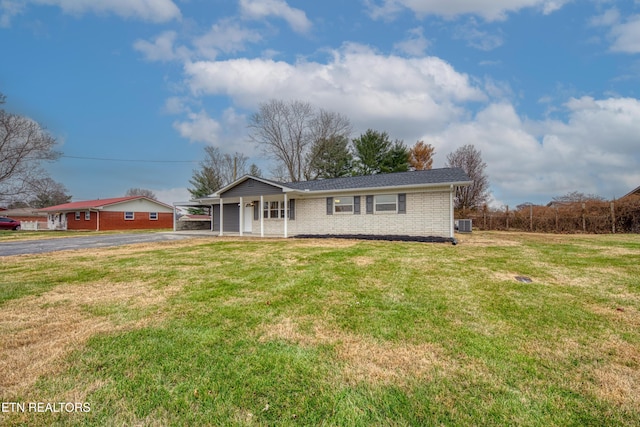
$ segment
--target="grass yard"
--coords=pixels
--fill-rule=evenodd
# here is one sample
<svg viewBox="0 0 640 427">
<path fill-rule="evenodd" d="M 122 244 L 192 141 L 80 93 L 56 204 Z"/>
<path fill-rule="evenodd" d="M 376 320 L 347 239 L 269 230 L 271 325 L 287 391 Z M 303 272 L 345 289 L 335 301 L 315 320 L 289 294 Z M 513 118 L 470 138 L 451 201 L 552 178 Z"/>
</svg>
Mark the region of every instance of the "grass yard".
<svg viewBox="0 0 640 427">
<path fill-rule="evenodd" d="M 336 240 L 271 240 L 203 239 L 0 259 L 0 400 L 6 410 L 10 402 L 78 402 L 90 405 L 90 412 L 37 412 L 12 409 L 0 413 L 1 425 L 338 425 L 342 426 L 415 425 L 640 426 L 640 235 L 567 236 L 488 232 L 461 236 L 460 245 Z M 515 276 L 528 276 L 533 283 L 517 282 Z"/>
</svg>

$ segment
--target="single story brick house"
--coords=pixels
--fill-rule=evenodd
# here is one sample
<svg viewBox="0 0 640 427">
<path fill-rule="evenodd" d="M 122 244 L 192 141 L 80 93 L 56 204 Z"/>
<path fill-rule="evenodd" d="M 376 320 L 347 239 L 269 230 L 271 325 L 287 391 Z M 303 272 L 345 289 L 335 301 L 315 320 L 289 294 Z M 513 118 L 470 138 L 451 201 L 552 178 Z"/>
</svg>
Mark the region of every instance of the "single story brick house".
<svg viewBox="0 0 640 427">
<path fill-rule="evenodd" d="M 454 237 L 454 196 L 458 187 L 469 185 L 473 183 L 463 170 L 458 168 L 443 168 L 428 170 L 284 183 L 246 175 L 209 196 L 191 201 L 202 206 L 210 206 L 213 212 L 211 230 L 221 235 L 232 233 L 289 237 L 299 235 L 392 235 Z"/>
<path fill-rule="evenodd" d="M 49 207 L 39 210 L 48 214 L 48 228 L 58 230 L 93 230 L 97 231 L 112 230 L 155 229 L 172 228 L 173 218 L 173 210 L 171 206 L 143 196 L 129 196 L 125 197 L 93 200 L 73 202 Z"/>
</svg>

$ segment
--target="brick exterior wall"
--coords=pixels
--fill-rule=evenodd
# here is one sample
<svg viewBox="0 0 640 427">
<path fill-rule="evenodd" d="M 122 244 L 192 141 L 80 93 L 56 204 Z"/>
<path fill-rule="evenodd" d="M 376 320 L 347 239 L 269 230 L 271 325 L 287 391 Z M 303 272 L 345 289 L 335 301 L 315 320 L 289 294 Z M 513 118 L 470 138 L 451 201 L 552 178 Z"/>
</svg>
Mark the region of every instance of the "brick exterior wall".
<svg viewBox="0 0 640 427">
<path fill-rule="evenodd" d="M 298 234 L 354 234 L 432 236 L 451 237 L 450 193 L 448 188 L 440 191 L 413 193 L 406 193 L 406 213 L 382 213 L 366 214 L 366 195 L 373 195 L 377 193 L 357 194 L 352 194 L 361 196 L 361 214 L 340 214 L 326 215 L 326 197 L 303 199 L 296 199 L 295 220 L 288 220 L 288 236 L 294 236 Z M 284 227 L 284 219 L 264 219 L 264 231 L 266 235 L 283 235 Z M 260 234 L 260 221 L 253 221 L 253 234 Z"/>
<path fill-rule="evenodd" d="M 173 214 L 158 212 L 158 220 L 149 220 L 149 212 L 134 212 L 134 220 L 124 220 L 124 212 L 113 212 L 103 211 L 99 213 L 99 231 L 120 230 L 149 229 L 169 229 L 173 228 Z M 67 213 L 67 230 L 98 230 L 98 212 L 90 212 L 91 216 L 90 220 L 85 220 L 85 211 L 80 211 L 80 220 L 76 220 L 74 212 Z"/>
</svg>

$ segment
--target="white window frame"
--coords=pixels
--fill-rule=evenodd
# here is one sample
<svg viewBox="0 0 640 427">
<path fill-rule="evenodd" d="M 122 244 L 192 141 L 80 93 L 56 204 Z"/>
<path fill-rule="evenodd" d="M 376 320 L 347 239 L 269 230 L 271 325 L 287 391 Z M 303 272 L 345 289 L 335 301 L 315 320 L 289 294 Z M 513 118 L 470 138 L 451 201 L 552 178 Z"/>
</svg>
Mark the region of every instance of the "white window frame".
<svg viewBox="0 0 640 427">
<path fill-rule="evenodd" d="M 74 219 L 77 221 L 81 220 L 80 219 L 80 211 L 76 211 L 75 214 Z"/>
<path fill-rule="evenodd" d="M 289 208 L 285 210 L 285 206 L 284 201 L 280 200 L 278 201 L 265 201 L 264 204 L 263 215 L 263 219 L 284 219 L 286 211 L 287 219 L 291 218 L 290 217 L 290 213 L 291 199 L 287 203 Z M 276 212 L 276 216 L 271 216 L 271 212 Z M 271 204 L 277 204 L 277 207 L 274 205 Z"/>
<path fill-rule="evenodd" d="M 125 211 L 124 214 L 124 219 L 128 221 L 131 220 L 135 220 L 135 212 L 131 211 Z"/>
<path fill-rule="evenodd" d="M 374 196 L 374 213 L 379 214 L 394 214 L 398 213 L 398 194 L 380 194 Z M 392 204 L 389 200 L 393 197 L 395 209 L 378 209 L 378 205 L 386 205 L 388 206 Z M 387 198 L 387 202 L 383 200 L 379 201 L 379 198 Z"/>
<path fill-rule="evenodd" d="M 339 214 L 337 215 L 346 214 L 354 214 L 354 196 L 341 196 L 333 198 L 333 210 L 334 214 Z M 351 203 L 347 203 L 348 200 Z M 345 209 L 349 207 L 351 209 Z"/>
<path fill-rule="evenodd" d="M 158 212 L 149 212 L 149 220 L 153 221 L 157 221 L 159 216 L 158 217 Z"/>
<path fill-rule="evenodd" d="M 86 221 L 89 221 L 91 219 L 91 215 L 90 211 L 85 211 L 85 215 L 84 216 Z"/>
</svg>

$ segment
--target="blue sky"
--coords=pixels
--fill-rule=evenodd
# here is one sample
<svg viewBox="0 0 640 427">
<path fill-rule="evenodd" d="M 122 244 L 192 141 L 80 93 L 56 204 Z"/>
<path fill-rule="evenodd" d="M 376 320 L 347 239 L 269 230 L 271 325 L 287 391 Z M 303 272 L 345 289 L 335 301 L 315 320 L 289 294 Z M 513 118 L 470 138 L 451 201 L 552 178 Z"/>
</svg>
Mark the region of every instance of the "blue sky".
<svg viewBox="0 0 640 427">
<path fill-rule="evenodd" d="M 350 1 L 266 0 L 0 0 L 0 91 L 7 96 L 6 110 L 35 118 L 55 136 L 65 157 L 47 167 L 54 179 L 64 184 L 76 200 L 117 197 L 132 187 L 148 188 L 167 203 L 188 199 L 189 180 L 208 143 L 225 152 L 243 152 L 269 176 L 271 162 L 248 140 L 246 122 L 258 105 L 271 99 L 297 99 L 348 116 L 354 125 L 354 138 L 369 128 L 384 131 L 412 146 L 419 139 L 436 146 L 434 167 L 443 167 L 448 154 L 464 144 L 474 144 L 487 164 L 494 206 L 541 203 L 574 190 L 619 198 L 640 184 L 640 0 L 354 0 Z"/>
</svg>

